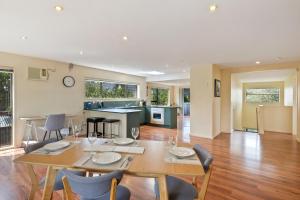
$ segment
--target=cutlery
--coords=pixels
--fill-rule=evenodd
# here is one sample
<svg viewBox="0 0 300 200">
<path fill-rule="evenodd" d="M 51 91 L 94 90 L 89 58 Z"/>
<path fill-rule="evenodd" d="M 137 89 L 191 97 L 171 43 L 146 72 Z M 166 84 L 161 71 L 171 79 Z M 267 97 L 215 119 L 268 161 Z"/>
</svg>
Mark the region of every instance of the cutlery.
<svg viewBox="0 0 300 200">
<path fill-rule="evenodd" d="M 92 155 L 90 155 L 87 160 L 82 163 L 81 166 L 84 166 L 92 157 Z"/>
<path fill-rule="evenodd" d="M 129 161 L 130 163 L 133 159 L 132 155 L 131 157 L 130 155 L 127 159 L 127 162 L 125 166 L 124 165 L 124 169 L 125 167 L 126 169 L 129 164 Z"/>
</svg>

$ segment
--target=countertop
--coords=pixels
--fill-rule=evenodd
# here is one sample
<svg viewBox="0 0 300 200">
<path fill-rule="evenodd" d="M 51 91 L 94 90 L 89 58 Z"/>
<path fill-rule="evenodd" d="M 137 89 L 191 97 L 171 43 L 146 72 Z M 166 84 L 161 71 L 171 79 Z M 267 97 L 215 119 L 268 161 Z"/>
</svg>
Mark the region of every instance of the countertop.
<svg viewBox="0 0 300 200">
<path fill-rule="evenodd" d="M 151 105 L 146 107 L 160 108 L 179 108 L 179 106 L 171 106 L 157 105 Z"/>
<path fill-rule="evenodd" d="M 125 114 L 130 113 L 141 112 L 140 110 L 134 109 L 124 109 L 113 108 L 109 109 L 93 109 L 89 111 L 105 112 L 116 113 Z"/>
</svg>

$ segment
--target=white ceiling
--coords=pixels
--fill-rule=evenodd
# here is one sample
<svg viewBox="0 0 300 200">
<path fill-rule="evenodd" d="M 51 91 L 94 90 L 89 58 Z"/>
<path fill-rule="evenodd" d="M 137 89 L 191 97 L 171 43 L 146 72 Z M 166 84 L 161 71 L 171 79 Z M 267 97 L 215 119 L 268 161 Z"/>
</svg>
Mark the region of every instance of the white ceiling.
<svg viewBox="0 0 300 200">
<path fill-rule="evenodd" d="M 30 0 L 23 1 L 17 0 L 0 0 L 0 51 L 46 58 L 131 74 L 150 77 L 142 72 L 148 71 L 161 71 L 169 75 L 182 73 L 185 78 L 191 66 L 209 63 L 228 65 L 243 65 L 254 64 L 256 60 L 266 63 L 277 62 L 276 57 L 281 57 L 280 62 L 287 60 L 295 60 L 300 58 L 300 0 L 250 0 L 246 1 L 236 0 L 131 0 L 60 0 L 52 1 Z M 209 13 L 208 8 L 212 1 L 218 5 L 217 13 Z M 64 7 L 63 12 L 57 13 L 53 7 L 58 4 Z M 21 39 L 23 35 L 28 37 L 27 41 Z M 125 35 L 129 38 L 126 42 L 122 39 Z M 78 52 L 83 51 L 83 56 Z"/>
<path fill-rule="evenodd" d="M 176 80 L 162 81 L 155 82 L 153 83 L 157 83 L 165 85 L 174 86 L 185 87 L 189 87 L 190 85 L 190 80 L 188 79 L 174 79 Z"/>
<path fill-rule="evenodd" d="M 284 81 L 293 75 L 296 74 L 296 70 L 295 69 L 292 69 L 288 70 L 272 70 L 264 71 L 250 72 L 233 74 L 234 77 L 238 80 L 243 83 L 246 82 L 265 82 L 280 81 Z"/>
</svg>

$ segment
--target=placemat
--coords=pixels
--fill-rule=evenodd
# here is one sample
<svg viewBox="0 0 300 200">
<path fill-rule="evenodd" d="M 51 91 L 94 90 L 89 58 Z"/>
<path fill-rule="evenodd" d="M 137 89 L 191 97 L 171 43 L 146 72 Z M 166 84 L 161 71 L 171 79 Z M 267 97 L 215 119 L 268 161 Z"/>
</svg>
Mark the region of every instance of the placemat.
<svg viewBox="0 0 300 200">
<path fill-rule="evenodd" d="M 106 151 L 115 152 L 126 153 L 139 154 L 143 154 L 145 150 L 145 148 L 140 146 L 121 146 L 103 145 L 92 145 L 88 147 L 86 147 L 85 146 L 84 151 L 93 152 L 108 152 Z"/>
<path fill-rule="evenodd" d="M 77 145 L 79 144 L 72 143 L 71 145 L 65 148 L 55 151 L 48 151 L 46 150 L 42 147 L 30 153 L 32 154 L 47 155 L 58 155 L 62 153 L 67 150 L 68 150 L 72 148 L 76 145 Z"/>
<path fill-rule="evenodd" d="M 110 170 L 124 170 L 128 169 L 131 163 L 132 162 L 128 160 L 129 157 L 133 157 L 132 156 L 126 155 L 127 156 L 122 156 L 122 159 L 117 162 L 111 164 L 105 165 L 103 165 L 97 164 L 92 161 L 92 157 L 90 153 L 87 153 L 72 165 L 75 167 L 81 167 L 93 169 Z"/>
<path fill-rule="evenodd" d="M 179 158 L 173 155 L 168 152 L 165 157 L 164 161 L 168 163 L 179 164 L 184 164 L 197 165 L 201 165 L 201 163 L 197 156 L 195 155 L 190 157 L 184 158 Z"/>
</svg>

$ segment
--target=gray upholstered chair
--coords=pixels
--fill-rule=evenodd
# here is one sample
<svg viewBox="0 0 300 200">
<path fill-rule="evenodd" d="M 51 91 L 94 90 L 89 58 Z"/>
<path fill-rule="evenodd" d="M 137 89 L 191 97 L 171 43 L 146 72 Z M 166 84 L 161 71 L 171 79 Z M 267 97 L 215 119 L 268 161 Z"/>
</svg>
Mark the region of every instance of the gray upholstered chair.
<svg viewBox="0 0 300 200">
<path fill-rule="evenodd" d="M 67 185 L 70 185 L 70 189 L 71 189 L 73 193 L 79 195 L 81 200 L 110 200 L 111 195 L 110 195 L 112 183 L 112 179 L 116 179 L 118 184 L 120 182 L 123 176 L 123 172 L 121 171 L 115 171 L 101 176 L 93 177 L 82 177 L 69 172 L 70 171 L 62 170 L 65 175 L 64 180 L 64 185 L 67 179 Z M 129 200 L 131 195 L 129 190 L 126 187 L 119 185 L 116 188 L 116 195 L 115 199 L 118 200 Z M 66 197 L 68 192 L 65 191 Z"/>
<path fill-rule="evenodd" d="M 193 149 L 194 149 L 203 167 L 205 174 L 203 182 L 200 191 L 198 191 L 198 189 L 193 182 L 193 184 L 188 183 L 183 180 L 176 177 L 170 176 L 166 177 L 168 193 L 169 195 L 169 199 L 174 200 L 193 200 L 197 198 L 200 200 L 204 200 L 209 180 L 211 173 L 211 164 L 213 160 L 213 158 L 211 154 L 205 149 L 198 144 L 196 144 Z M 155 189 L 156 197 L 159 198 L 159 191 L 157 181 L 155 181 Z"/>
<path fill-rule="evenodd" d="M 57 139 L 58 141 L 59 139 L 58 134 L 62 140 L 63 139 L 63 135 L 62 137 L 60 130 L 64 128 L 65 122 L 65 114 L 53 114 L 48 116 L 46 120 L 45 124 L 43 128 L 45 132 L 44 134 L 43 141 L 45 140 L 47 134 L 47 132 L 49 136 L 48 136 L 50 140 L 50 138 L 52 131 L 55 131 Z"/>
<path fill-rule="evenodd" d="M 56 139 L 54 138 L 52 138 L 47 140 L 33 144 L 27 145 L 24 149 L 24 150 L 26 154 L 31 153 L 31 152 L 43 147 L 45 145 L 54 142 L 56 142 Z M 62 170 L 59 170 L 57 175 L 56 178 L 54 185 L 54 191 L 61 190 L 63 189 L 62 177 L 65 175 L 62 172 Z M 69 172 L 77 175 L 84 176 L 85 174 L 85 172 L 79 171 L 69 171 Z M 45 177 L 42 177 L 39 183 L 41 188 L 43 188 L 45 183 Z"/>
</svg>

